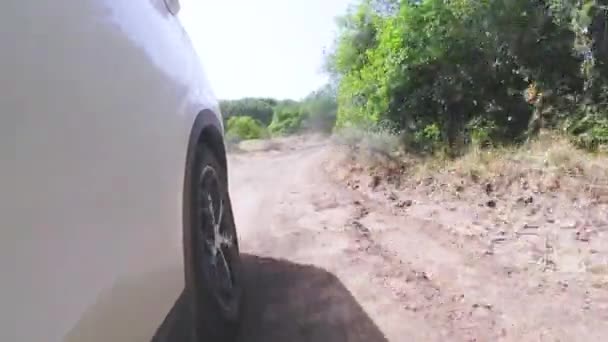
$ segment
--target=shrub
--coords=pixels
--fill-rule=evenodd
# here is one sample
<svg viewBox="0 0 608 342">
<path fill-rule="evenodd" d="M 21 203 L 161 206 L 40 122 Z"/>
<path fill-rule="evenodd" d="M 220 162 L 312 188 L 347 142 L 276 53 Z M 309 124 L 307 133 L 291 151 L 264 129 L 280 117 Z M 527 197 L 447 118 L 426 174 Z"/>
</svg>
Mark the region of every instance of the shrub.
<svg viewBox="0 0 608 342">
<path fill-rule="evenodd" d="M 600 149 L 604 146 L 608 145 L 608 117 L 607 110 L 603 108 L 598 108 L 598 106 L 582 106 L 575 115 L 576 118 L 566 123 L 566 130 L 573 135 L 573 140 L 576 145 L 591 150 L 595 150 Z"/>
<path fill-rule="evenodd" d="M 313 92 L 306 97 L 301 103 L 303 110 L 307 113 L 303 124 L 303 128 L 309 130 L 330 133 L 334 127 L 336 120 L 337 108 L 337 104 L 335 96 L 335 90 L 331 85 L 327 85 Z"/>
<path fill-rule="evenodd" d="M 256 98 L 245 98 L 237 100 L 224 100 L 220 101 L 220 107 L 226 124 L 231 117 L 242 116 L 248 116 L 260 122 L 265 126 L 269 124 L 272 119 L 273 113 L 273 108 L 276 104 L 277 101 L 272 99 Z"/>
<path fill-rule="evenodd" d="M 237 139 L 241 140 L 252 139 L 256 139 L 263 138 L 266 134 L 265 129 L 260 122 L 248 116 L 235 116 L 228 119 L 227 124 L 226 135 L 228 140 L 232 140 Z"/>
<path fill-rule="evenodd" d="M 277 135 L 281 135 L 292 134 L 300 130 L 303 122 L 307 116 L 304 110 L 296 103 L 287 103 L 289 104 L 280 105 L 275 108 L 272 122 L 269 126 L 270 132 Z"/>
<path fill-rule="evenodd" d="M 337 129 L 335 136 L 338 143 L 347 146 L 352 149 L 361 149 L 384 155 L 392 155 L 399 152 L 402 146 L 401 135 L 399 131 L 386 124 L 378 124 L 364 127 L 351 126 Z"/>
</svg>

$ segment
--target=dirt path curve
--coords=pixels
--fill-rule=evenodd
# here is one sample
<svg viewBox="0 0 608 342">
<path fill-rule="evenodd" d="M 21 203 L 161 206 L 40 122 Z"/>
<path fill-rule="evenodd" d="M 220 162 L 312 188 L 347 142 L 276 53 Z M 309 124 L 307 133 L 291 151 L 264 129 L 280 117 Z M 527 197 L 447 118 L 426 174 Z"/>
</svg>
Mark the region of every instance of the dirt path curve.
<svg viewBox="0 0 608 342">
<path fill-rule="evenodd" d="M 247 300 L 240 341 L 294 341 L 359 341 L 364 342 L 442 340 L 440 331 L 427 324 L 424 317 L 402 305 L 395 293 L 384 281 L 390 277 L 392 263 L 387 263 L 384 256 L 374 251 L 366 236 L 353 226 L 353 219 L 360 214 L 360 200 L 355 199 L 356 194 L 332 183 L 322 168 L 329 152 L 327 144 L 301 146 L 295 150 L 260 152 L 232 155 L 230 159 L 230 185 L 247 275 L 246 294 Z"/>
<path fill-rule="evenodd" d="M 425 341 L 603 341 L 608 335 L 608 297 L 604 290 L 589 287 L 570 274 L 571 282 L 554 281 L 555 276 L 532 267 L 519 269 L 506 266 L 482 252 L 487 248 L 475 240 L 451 233 L 438 223 L 409 216 L 382 199 L 332 181 L 324 166 L 334 152 L 330 144 L 309 139 L 317 142 L 291 141 L 276 149 L 230 155 L 230 184 L 245 266 L 247 300 L 239 342 L 320 341 L 336 342 Z M 507 258 L 516 258 L 518 251 L 513 249 Z M 436 210 L 449 210 L 437 204 Z"/>
</svg>

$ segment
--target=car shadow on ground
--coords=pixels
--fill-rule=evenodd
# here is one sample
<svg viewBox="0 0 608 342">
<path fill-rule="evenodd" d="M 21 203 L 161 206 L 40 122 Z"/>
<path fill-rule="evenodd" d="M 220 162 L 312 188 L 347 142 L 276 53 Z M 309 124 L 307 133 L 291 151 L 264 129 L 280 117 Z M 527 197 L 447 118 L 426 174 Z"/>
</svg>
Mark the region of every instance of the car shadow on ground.
<svg viewBox="0 0 608 342">
<path fill-rule="evenodd" d="M 314 266 L 297 264 L 288 261 L 243 254 L 245 295 L 243 318 L 238 342 L 281 342 L 286 341 L 295 342 L 316 341 L 339 342 L 383 342 L 387 340 L 349 291 L 335 275 L 323 269 Z"/>
<path fill-rule="evenodd" d="M 314 266 L 297 264 L 284 260 L 246 255 L 242 255 L 245 298 L 240 329 L 236 342 L 387 342 L 387 340 L 349 291 L 336 276 L 325 270 Z M 191 334 L 190 318 L 187 309 L 187 297 L 182 295 L 167 318 L 153 342 L 176 341 L 189 341 Z"/>
</svg>

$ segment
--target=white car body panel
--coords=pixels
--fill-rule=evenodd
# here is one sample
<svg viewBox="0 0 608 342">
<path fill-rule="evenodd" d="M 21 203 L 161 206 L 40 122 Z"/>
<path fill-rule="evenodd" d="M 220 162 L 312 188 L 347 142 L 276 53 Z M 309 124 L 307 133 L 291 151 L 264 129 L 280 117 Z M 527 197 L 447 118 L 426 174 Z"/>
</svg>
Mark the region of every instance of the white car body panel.
<svg viewBox="0 0 608 342">
<path fill-rule="evenodd" d="M 211 110 L 205 120 L 221 132 L 218 104 L 205 80 L 199 60 L 177 18 L 169 12 L 163 0 L 67 0 L 59 1 L 9 0 L 2 3 L 0 73 L 2 80 L 0 99 L 0 219 L 2 223 L 0 239 L 0 265 L 2 272 L 0 299 L 0 341 L 149 341 L 184 287 L 182 239 L 182 195 L 187 147 L 194 119 L 205 109 Z"/>
</svg>

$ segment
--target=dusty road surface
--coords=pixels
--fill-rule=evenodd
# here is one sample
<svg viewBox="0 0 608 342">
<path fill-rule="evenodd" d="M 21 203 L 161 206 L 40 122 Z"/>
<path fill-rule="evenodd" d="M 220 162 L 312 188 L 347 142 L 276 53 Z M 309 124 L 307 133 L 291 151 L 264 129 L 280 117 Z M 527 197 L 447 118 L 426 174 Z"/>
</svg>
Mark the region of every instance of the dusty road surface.
<svg viewBox="0 0 608 342">
<path fill-rule="evenodd" d="M 432 330 L 421 328 L 425 320 L 401 305 L 395 304 L 396 297 L 390 288 L 380 283 L 388 269 L 382 255 L 364 251 L 372 247 L 366 237 L 352 227 L 351 221 L 359 212 L 352 193 L 332 183 L 324 172 L 323 164 L 329 150 L 326 143 L 297 144 L 295 150 L 283 147 L 277 150 L 232 155 L 230 161 L 230 183 L 236 217 L 247 275 L 245 312 L 239 341 L 291 341 L 295 342 L 306 341 L 404 341 L 404 336 L 417 340 L 426 340 L 435 334 Z"/>
<path fill-rule="evenodd" d="M 448 227 L 464 226 L 470 218 L 456 209 L 433 202 L 415 209 L 408 201 L 395 204 L 336 181 L 328 162 L 337 156 L 328 141 L 313 139 L 300 142 L 290 142 L 271 150 L 232 154 L 230 158 L 231 188 L 247 276 L 246 292 L 248 300 L 239 341 L 367 341 L 605 341 L 608 337 L 608 292 L 601 281 L 590 282 L 586 274 L 562 266 L 574 262 L 573 252 L 559 259 L 560 246 L 546 247 L 566 240 L 544 242 L 539 265 L 522 262 L 528 255 L 523 245 L 534 245 L 525 241 L 535 236 L 516 235 L 517 243 L 507 251 L 490 253 L 481 241 Z M 606 257 L 606 236 L 601 235 L 591 254 Z M 577 239 L 566 247 L 576 250 Z M 509 238 L 491 240 L 497 245 Z M 558 264 L 557 269 L 546 269 L 551 263 Z M 594 275 L 605 276 L 601 268 Z M 437 212 L 445 218 L 437 220 Z"/>
<path fill-rule="evenodd" d="M 514 232 L 512 225 L 526 215 L 513 212 L 510 221 L 505 219 L 497 236 L 489 227 L 503 209 L 478 207 L 473 198 L 459 204 L 423 194 L 425 187 L 397 193 L 370 190 L 364 180 L 356 184 L 343 181 L 335 149 L 326 139 L 295 139 L 275 146 L 250 146 L 249 151 L 230 154 L 230 185 L 243 256 L 246 303 L 238 342 L 284 342 L 325 341 L 329 342 L 442 341 L 608 341 L 608 245 L 605 234 L 608 229 L 605 207 L 595 214 L 580 214 L 589 218 L 596 217 L 597 232 L 591 237 L 582 238 L 568 227 L 562 229 L 551 226 L 529 224 Z M 593 267 L 582 268 L 573 266 L 590 260 L 596 262 Z M 567 219 L 570 214 L 553 212 L 561 219 Z M 544 234 L 553 229 L 564 236 Z M 532 212 L 547 213 L 545 209 L 537 207 Z"/>
</svg>

